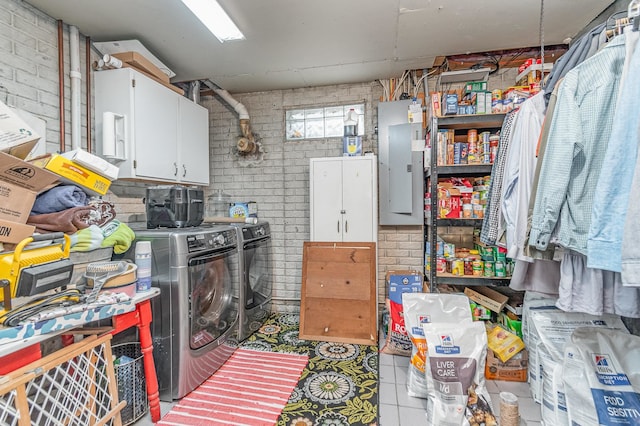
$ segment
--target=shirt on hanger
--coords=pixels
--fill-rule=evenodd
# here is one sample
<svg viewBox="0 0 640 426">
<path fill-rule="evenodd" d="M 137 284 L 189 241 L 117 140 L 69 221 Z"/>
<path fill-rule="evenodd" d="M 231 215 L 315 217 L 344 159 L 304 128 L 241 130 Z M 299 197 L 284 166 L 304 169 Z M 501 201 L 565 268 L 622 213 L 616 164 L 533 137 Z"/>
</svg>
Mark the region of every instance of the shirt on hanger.
<svg viewBox="0 0 640 426">
<path fill-rule="evenodd" d="M 616 110 L 609 142 L 596 188 L 587 245 L 587 265 L 592 268 L 597 268 L 620 272 L 622 268 L 622 245 L 624 226 L 630 199 L 631 187 L 638 149 L 639 135 L 638 129 L 640 114 L 640 46 L 637 42 L 640 33 L 625 31 L 627 54 Z"/>
<path fill-rule="evenodd" d="M 601 50 L 568 73 L 561 84 L 542 167 L 535 203 L 529 242 L 541 250 L 546 249 L 556 226 L 556 230 L 559 244 L 586 255 L 587 236 L 591 220 L 594 192 L 603 162 L 612 125 L 618 91 L 619 79 L 625 56 L 624 35 L 620 35 L 610 42 Z"/>
<path fill-rule="evenodd" d="M 500 203 L 501 189 L 503 178 L 504 166 L 506 159 L 506 154 L 510 139 L 510 133 L 517 115 L 517 109 L 509 112 L 505 117 L 500 134 L 500 139 L 497 154 L 492 168 L 490 184 L 487 199 L 487 205 L 482 225 L 480 238 L 483 243 L 490 245 L 494 245 L 497 241 L 500 216 Z"/>
<path fill-rule="evenodd" d="M 529 202 L 537 161 L 535 154 L 543 122 L 545 105 L 544 94 L 540 92 L 527 100 L 521 105 L 517 120 L 512 131 L 511 141 L 506 161 L 502 191 L 502 215 L 505 224 L 507 256 L 513 259 L 529 261 L 534 260 L 524 254 L 524 247 L 527 234 L 527 218 Z"/>
</svg>

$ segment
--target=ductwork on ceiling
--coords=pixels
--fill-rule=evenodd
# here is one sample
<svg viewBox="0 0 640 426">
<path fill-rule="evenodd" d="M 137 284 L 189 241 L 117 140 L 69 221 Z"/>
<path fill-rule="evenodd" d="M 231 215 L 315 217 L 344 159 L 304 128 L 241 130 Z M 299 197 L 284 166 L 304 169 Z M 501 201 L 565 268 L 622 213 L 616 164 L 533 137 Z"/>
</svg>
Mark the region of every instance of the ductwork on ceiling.
<svg viewBox="0 0 640 426">
<path fill-rule="evenodd" d="M 200 83 L 204 84 L 209 88 L 217 95 L 221 98 L 238 114 L 242 136 L 238 139 L 236 144 L 239 152 L 244 155 L 255 154 L 260 148 L 251 130 L 249 113 L 244 105 L 232 97 L 227 90 L 222 89 L 217 85 L 209 80 L 204 80 Z"/>
</svg>

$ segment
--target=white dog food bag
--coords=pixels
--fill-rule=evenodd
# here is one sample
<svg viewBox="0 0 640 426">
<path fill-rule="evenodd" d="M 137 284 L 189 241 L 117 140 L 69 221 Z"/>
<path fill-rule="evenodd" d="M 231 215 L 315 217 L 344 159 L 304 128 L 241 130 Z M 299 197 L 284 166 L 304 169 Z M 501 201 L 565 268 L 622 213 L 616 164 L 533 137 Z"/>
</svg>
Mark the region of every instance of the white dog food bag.
<svg viewBox="0 0 640 426">
<path fill-rule="evenodd" d="M 579 327 L 586 327 L 584 326 L 611 328 L 627 332 L 626 328 L 619 316 L 611 314 L 596 316 L 583 313 L 543 309 L 531 309 L 529 315 L 531 320 L 529 337 L 530 345 L 534 353 L 530 360 L 530 387 L 534 400 L 539 403 L 543 403 L 543 391 L 542 358 L 546 356 L 546 363 L 552 366 L 562 360 L 565 344 L 569 342 L 572 332 Z"/>
<path fill-rule="evenodd" d="M 461 294 L 410 293 L 404 293 L 402 303 L 406 330 L 412 344 L 410 360 L 407 377 L 407 383 L 408 395 L 414 397 L 427 398 L 427 385 L 425 375 L 425 363 L 427 347 L 427 342 L 422 327 L 423 323 L 440 323 L 444 322 L 467 323 L 473 322 L 468 296 Z"/>
<path fill-rule="evenodd" d="M 486 389 L 484 373 L 487 349 L 487 337 L 484 324 L 480 322 L 463 323 L 428 323 L 422 325 L 428 345 L 428 352 L 425 370 L 428 391 L 427 414 L 427 424 L 442 426 L 497 426 L 490 396 Z"/>
<path fill-rule="evenodd" d="M 563 376 L 569 419 L 572 425 L 604 425 L 627 426 L 640 424 L 640 337 L 619 331 L 599 328 L 586 327 L 575 330 L 571 337 L 571 343 L 566 346 L 564 355 Z"/>
</svg>

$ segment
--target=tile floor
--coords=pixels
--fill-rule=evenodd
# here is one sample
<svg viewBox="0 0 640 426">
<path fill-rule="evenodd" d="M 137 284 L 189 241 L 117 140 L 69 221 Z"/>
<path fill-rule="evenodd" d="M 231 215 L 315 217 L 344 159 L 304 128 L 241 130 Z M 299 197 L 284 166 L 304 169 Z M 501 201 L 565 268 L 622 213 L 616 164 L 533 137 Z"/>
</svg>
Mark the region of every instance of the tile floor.
<svg viewBox="0 0 640 426">
<path fill-rule="evenodd" d="M 380 353 L 379 362 L 379 413 L 378 426 L 413 426 L 425 424 L 426 420 L 426 399 L 410 397 L 407 393 L 406 382 L 409 361 L 408 357 Z M 521 426 L 541 426 L 540 418 L 540 406 L 534 402 L 531 396 L 528 384 L 513 382 L 488 380 L 486 385 L 491 396 L 494 409 L 499 417 L 500 398 L 498 394 L 502 391 L 508 391 L 519 397 L 519 410 L 521 418 Z M 135 423 L 134 426 L 154 426 L 148 413 Z M 160 402 L 162 416 L 168 413 L 177 401 L 172 403 Z M 384 340 L 381 340 L 380 347 L 384 346 Z"/>
<path fill-rule="evenodd" d="M 409 357 L 380 353 L 379 364 L 379 426 L 412 426 L 426 424 L 426 399 L 408 397 L 406 383 Z M 491 395 L 492 403 L 498 417 L 499 415 L 500 399 L 498 394 L 502 391 L 508 391 L 518 396 L 519 402 L 519 410 L 521 418 L 521 426 L 540 426 L 540 406 L 533 401 L 527 383 L 522 383 L 502 381 L 487 381 L 487 388 Z"/>
</svg>

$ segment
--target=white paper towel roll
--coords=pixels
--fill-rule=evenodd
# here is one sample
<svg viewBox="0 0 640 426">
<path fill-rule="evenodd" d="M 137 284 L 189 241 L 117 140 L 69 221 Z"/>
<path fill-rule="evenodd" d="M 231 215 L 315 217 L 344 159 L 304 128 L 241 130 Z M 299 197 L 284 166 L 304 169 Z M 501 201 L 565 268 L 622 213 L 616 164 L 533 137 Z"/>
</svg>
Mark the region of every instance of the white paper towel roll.
<svg viewBox="0 0 640 426">
<path fill-rule="evenodd" d="M 111 159 L 124 160 L 125 130 L 124 122 L 125 120 L 125 116 L 111 112 L 103 112 L 103 124 L 102 129 L 103 133 L 102 138 L 102 155 L 106 158 Z"/>
</svg>

